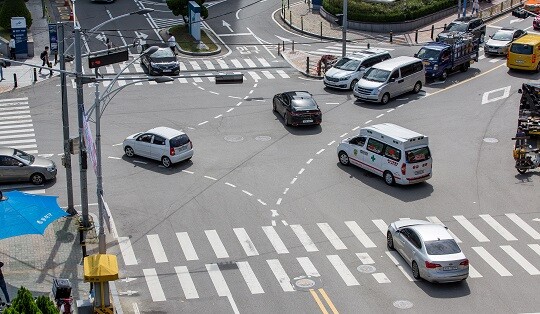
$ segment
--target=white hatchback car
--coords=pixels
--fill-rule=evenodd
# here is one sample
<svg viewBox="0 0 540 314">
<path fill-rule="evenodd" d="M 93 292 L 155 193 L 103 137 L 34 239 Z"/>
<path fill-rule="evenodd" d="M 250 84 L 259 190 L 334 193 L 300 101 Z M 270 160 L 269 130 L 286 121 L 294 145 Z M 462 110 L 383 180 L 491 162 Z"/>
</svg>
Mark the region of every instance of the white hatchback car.
<svg viewBox="0 0 540 314">
<path fill-rule="evenodd" d="M 187 134 L 181 131 L 166 127 L 157 127 L 147 131 L 134 134 L 127 137 L 123 142 L 123 146 L 126 156 L 131 157 L 137 155 L 156 160 L 161 161 L 162 165 L 168 169 L 172 164 L 191 159 L 193 155 L 193 145 Z"/>
</svg>

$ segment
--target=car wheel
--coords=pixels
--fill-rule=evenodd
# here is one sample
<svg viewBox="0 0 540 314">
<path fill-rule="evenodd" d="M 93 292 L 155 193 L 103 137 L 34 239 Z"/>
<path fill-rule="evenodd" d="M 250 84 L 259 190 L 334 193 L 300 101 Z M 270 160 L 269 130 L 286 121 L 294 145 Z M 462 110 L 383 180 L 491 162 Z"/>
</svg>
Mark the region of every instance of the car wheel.
<svg viewBox="0 0 540 314">
<path fill-rule="evenodd" d="M 125 151 L 125 155 L 129 157 L 133 157 L 135 155 L 134 151 L 130 146 L 126 146 L 124 150 Z"/>
<path fill-rule="evenodd" d="M 288 118 L 288 114 L 286 112 L 284 115 L 284 122 L 286 126 L 289 126 Z"/>
<path fill-rule="evenodd" d="M 538 73 L 540 72 L 540 61 L 537 65 L 536 70 L 537 74 Z"/>
<path fill-rule="evenodd" d="M 30 180 L 34 185 L 39 185 L 43 184 L 45 180 L 44 176 L 40 173 L 35 173 L 31 175 Z"/>
<path fill-rule="evenodd" d="M 525 174 L 526 173 L 528 169 L 526 168 L 519 168 L 517 169 L 518 173 L 523 174 Z"/>
<path fill-rule="evenodd" d="M 414 94 L 419 93 L 422 88 L 422 84 L 421 82 L 417 82 L 414 86 L 413 91 Z"/>
<path fill-rule="evenodd" d="M 355 85 L 357 84 L 358 80 L 359 79 L 355 79 L 351 82 L 350 89 L 351 90 L 353 90 Z"/>
<path fill-rule="evenodd" d="M 414 262 L 413 260 L 412 265 L 412 273 L 414 278 L 416 279 L 420 279 L 420 273 L 419 268 L 415 260 Z"/>
<path fill-rule="evenodd" d="M 463 64 L 462 63 L 461 69 L 460 67 L 461 72 L 467 72 L 470 66 L 470 64 L 471 63 L 467 62 Z"/>
<path fill-rule="evenodd" d="M 172 164 L 170 159 L 168 157 L 164 156 L 161 161 L 163 166 L 166 168 L 169 168 L 171 165 Z"/>
<path fill-rule="evenodd" d="M 393 237 L 390 231 L 387 231 L 387 247 L 392 250 L 394 249 Z"/>
<path fill-rule="evenodd" d="M 440 76 L 440 80 L 443 81 L 445 81 L 447 79 L 448 75 L 448 71 L 446 70 L 444 70 Z"/>
<path fill-rule="evenodd" d="M 389 93 L 386 93 L 382 96 L 381 100 L 381 104 L 385 105 L 389 102 L 390 98 L 390 94 Z"/>
<path fill-rule="evenodd" d="M 395 179 L 393 175 L 390 171 L 389 172 L 388 170 L 384 172 L 383 176 L 386 184 L 391 186 L 395 184 Z"/>
<path fill-rule="evenodd" d="M 350 161 L 348 155 L 343 151 L 341 151 L 338 155 L 339 160 L 342 165 L 348 166 Z"/>
</svg>

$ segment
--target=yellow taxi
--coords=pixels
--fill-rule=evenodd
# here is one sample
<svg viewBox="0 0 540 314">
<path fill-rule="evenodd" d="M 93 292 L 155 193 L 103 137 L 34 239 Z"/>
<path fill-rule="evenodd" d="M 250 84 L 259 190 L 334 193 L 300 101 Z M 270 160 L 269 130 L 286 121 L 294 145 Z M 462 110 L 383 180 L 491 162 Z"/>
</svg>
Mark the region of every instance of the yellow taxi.
<svg viewBox="0 0 540 314">
<path fill-rule="evenodd" d="M 540 35 L 534 34 L 528 34 L 514 41 L 509 48 L 509 52 L 507 56 L 507 65 L 510 69 L 529 70 L 540 72 Z"/>
</svg>

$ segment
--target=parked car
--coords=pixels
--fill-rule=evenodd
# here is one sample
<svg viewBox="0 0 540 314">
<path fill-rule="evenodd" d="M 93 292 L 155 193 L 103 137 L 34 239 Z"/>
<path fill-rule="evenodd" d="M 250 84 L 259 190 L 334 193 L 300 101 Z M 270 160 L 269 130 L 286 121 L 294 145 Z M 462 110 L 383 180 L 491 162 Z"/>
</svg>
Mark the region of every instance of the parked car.
<svg viewBox="0 0 540 314">
<path fill-rule="evenodd" d="M 352 90 L 357 82 L 358 82 L 363 75 L 366 69 L 377 63 L 391 58 L 390 54 L 386 50 L 374 48 L 369 49 L 365 49 L 346 56 L 338 60 L 335 65 L 326 72 L 323 81 L 324 85 L 328 87 L 342 89 L 347 89 Z"/>
<path fill-rule="evenodd" d="M 123 148 L 126 156 L 131 157 L 136 155 L 160 161 L 165 168 L 169 168 L 172 164 L 191 159 L 193 155 L 193 145 L 188 135 L 181 131 L 166 127 L 156 127 L 145 132 L 141 132 L 128 136 L 123 142 Z"/>
<path fill-rule="evenodd" d="M 515 40 L 528 33 L 520 29 L 508 28 L 502 28 L 492 35 L 489 40 L 485 43 L 484 48 L 484 54 L 506 55 L 508 52 L 511 43 Z"/>
<path fill-rule="evenodd" d="M 395 249 L 405 260 L 411 266 L 413 276 L 416 280 L 422 278 L 428 281 L 435 282 L 452 282 L 464 280 L 469 276 L 469 261 L 465 256 L 457 243 L 450 234 L 447 227 L 440 224 L 435 224 L 428 221 L 407 219 L 394 222 L 389 225 L 387 233 L 387 245 L 389 249 Z"/>
<path fill-rule="evenodd" d="M 22 181 L 29 181 L 36 185 L 41 185 L 47 180 L 51 180 L 55 178 L 57 173 L 57 169 L 55 163 L 51 160 L 26 153 L 20 150 L 6 147 L 0 147 L 0 182 L 4 183 Z"/>
<path fill-rule="evenodd" d="M 540 16 L 536 16 L 533 21 L 533 29 L 535 30 L 539 30 L 540 28 Z"/>
<path fill-rule="evenodd" d="M 520 38 L 511 43 L 507 58 L 507 67 L 511 69 L 535 71 L 540 73 L 540 57 L 540 35 L 531 33 Z"/>
<path fill-rule="evenodd" d="M 461 17 L 451 22 L 442 32 L 437 35 L 437 41 L 442 41 L 443 37 L 449 38 L 458 37 L 465 33 L 472 33 L 475 39 L 479 39 L 481 43 L 484 42 L 486 31 L 486 26 L 484 22 L 481 18 L 475 17 Z"/>
<path fill-rule="evenodd" d="M 166 47 L 160 47 L 158 50 L 151 54 L 141 56 L 141 64 L 145 66 L 148 70 L 148 74 L 153 76 L 162 75 L 172 75 L 177 76 L 180 72 L 180 66 L 175 55 L 170 48 Z"/>
<path fill-rule="evenodd" d="M 305 91 L 292 91 L 274 95 L 273 99 L 273 111 L 279 113 L 283 118 L 286 126 L 291 125 L 295 126 L 300 125 L 307 125 L 320 124 L 322 121 L 322 113 L 315 100 L 309 92 Z"/>
</svg>

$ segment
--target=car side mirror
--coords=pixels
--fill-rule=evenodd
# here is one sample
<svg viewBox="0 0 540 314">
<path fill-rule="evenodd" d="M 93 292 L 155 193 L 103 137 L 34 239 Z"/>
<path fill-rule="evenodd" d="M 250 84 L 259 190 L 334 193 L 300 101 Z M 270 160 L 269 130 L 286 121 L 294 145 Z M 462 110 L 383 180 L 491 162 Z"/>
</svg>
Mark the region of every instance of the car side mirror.
<svg viewBox="0 0 540 314">
<path fill-rule="evenodd" d="M 394 82 L 397 80 L 395 78 L 391 78 L 390 77 L 389 82 Z"/>
<path fill-rule="evenodd" d="M 418 56 L 418 54 L 416 53 L 413 55 L 416 59 Z"/>
<path fill-rule="evenodd" d="M 366 67 L 364 66 L 362 66 L 358 69 L 361 71 L 365 71 L 366 69 Z"/>
<path fill-rule="evenodd" d="M 397 233 L 401 233 L 401 230 L 397 229 L 399 230 L 394 231 Z"/>
</svg>

